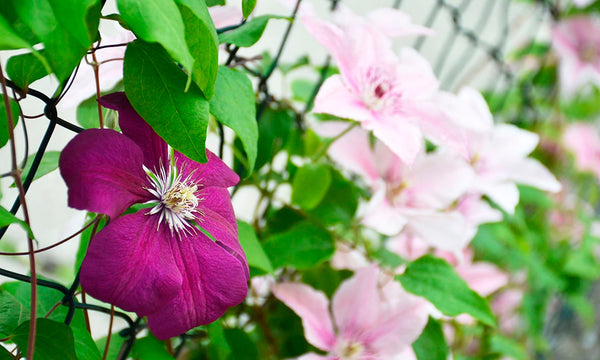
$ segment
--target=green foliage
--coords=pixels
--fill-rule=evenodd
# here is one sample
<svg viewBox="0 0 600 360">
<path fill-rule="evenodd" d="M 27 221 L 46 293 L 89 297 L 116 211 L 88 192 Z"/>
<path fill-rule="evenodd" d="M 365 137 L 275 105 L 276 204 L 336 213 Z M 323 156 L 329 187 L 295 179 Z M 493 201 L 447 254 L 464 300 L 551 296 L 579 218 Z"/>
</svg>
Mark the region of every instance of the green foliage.
<svg viewBox="0 0 600 360">
<path fill-rule="evenodd" d="M 42 318 L 37 319 L 35 340 L 34 355 L 41 359 L 54 360 L 78 360 L 74 349 L 74 338 L 70 327 L 62 323 L 53 320 Z M 26 321 L 17 328 L 14 332 L 12 339 L 17 345 L 20 350 L 26 357 L 28 348 L 30 321 Z"/>
<path fill-rule="evenodd" d="M 226 4 L 225 0 L 205 0 L 207 6 L 211 7 L 214 6 L 218 5 L 222 6 Z"/>
<path fill-rule="evenodd" d="M 32 231 L 25 221 L 18 218 L 3 207 L 0 206 L 0 229 L 10 225 L 11 224 L 17 224 L 21 226 L 27 233 L 30 238 L 34 238 Z"/>
<path fill-rule="evenodd" d="M 273 15 L 260 15 L 248 21 L 239 27 L 221 34 L 219 34 L 219 42 L 222 44 L 233 44 L 239 47 L 249 47 L 255 44 L 261 37 L 270 19 L 287 19 L 286 17 Z"/>
<path fill-rule="evenodd" d="M 286 266 L 292 267 L 298 269 L 307 269 L 317 265 L 333 256 L 334 248 L 333 239 L 330 233 L 326 230 L 310 222 L 302 222 L 295 225 L 286 232 L 270 236 L 266 241 L 264 245 L 265 250 L 272 262 L 274 268 L 280 268 Z"/>
<path fill-rule="evenodd" d="M 210 341 L 209 347 L 208 348 L 210 356 L 208 357 L 212 360 L 227 360 L 231 353 L 231 349 L 225 337 L 222 325 L 218 320 L 208 326 L 208 330 Z"/>
<path fill-rule="evenodd" d="M 426 255 L 409 264 L 404 274 L 396 276 L 406 291 L 425 298 L 431 302 L 436 308 L 446 315 L 453 316 L 466 313 L 488 325 L 495 326 L 496 321 L 487 301 L 470 289 L 466 283 L 446 261 L 429 255 Z"/>
<path fill-rule="evenodd" d="M 13 56 L 9 58 L 6 67 L 6 72 L 9 78 L 18 86 L 22 89 L 27 89 L 31 83 L 48 75 L 48 72 L 44 64 L 40 59 L 40 55 L 43 55 L 43 50 L 38 54 L 30 53 Z"/>
<path fill-rule="evenodd" d="M 317 207 L 307 211 L 309 217 L 327 226 L 337 224 L 347 224 L 351 223 L 358 206 L 359 191 L 357 187 L 351 182 L 346 179 L 336 170 L 331 169 L 331 183 L 327 192 Z"/>
<path fill-rule="evenodd" d="M 419 338 L 414 342 L 412 346 L 418 360 L 446 360 L 450 353 L 449 347 L 446 343 L 440 322 L 430 317 L 426 326 Z"/>
<path fill-rule="evenodd" d="M 132 358 L 139 360 L 169 360 L 173 359 L 173 358 L 166 349 L 164 342 L 160 341 L 155 337 L 151 335 L 135 340 L 134 346 L 132 350 Z"/>
<path fill-rule="evenodd" d="M 28 42 L 21 38 L 12 28 L 8 21 L 0 14 L 0 33 L 3 35 L 0 38 L 0 50 L 8 50 L 25 48 L 29 47 Z"/>
<path fill-rule="evenodd" d="M 110 339 L 110 341 L 107 352 L 106 359 L 118 359 L 118 357 L 124 344 L 125 344 L 126 338 L 122 337 L 117 334 L 113 334 Z M 96 346 L 104 352 L 105 347 L 107 339 L 106 337 L 102 337 L 96 341 Z"/>
<path fill-rule="evenodd" d="M 242 221 L 238 221 L 238 230 L 240 243 L 245 253 L 249 266 L 254 267 L 268 273 L 272 273 L 274 270 L 270 260 L 265 253 L 261 244 L 256 235 L 252 226 Z"/>
<path fill-rule="evenodd" d="M 297 170 L 294 176 L 292 184 L 292 202 L 298 205 L 305 210 L 309 210 L 313 209 L 319 204 L 326 194 L 328 190 L 332 180 L 331 172 L 328 166 L 320 164 L 307 164 Z"/>
<path fill-rule="evenodd" d="M 209 105 L 199 88 L 192 84 L 186 93 L 185 88 L 186 76 L 159 45 L 137 40 L 128 45 L 125 55 L 124 72 L 124 85 L 127 96 L 132 105 L 144 120 L 171 146 L 193 160 L 200 162 L 207 162 L 205 143 L 209 114 Z"/>
<path fill-rule="evenodd" d="M 251 14 L 255 7 L 257 2 L 257 0 L 242 0 L 242 9 L 244 18 L 249 18 L 247 17 Z"/>
<path fill-rule="evenodd" d="M 7 113 L 6 108 L 4 104 L 4 101 L 0 101 L 0 148 L 7 144 L 10 138 L 7 117 Z M 19 106 L 17 102 L 10 100 L 10 108 L 12 116 L 13 124 L 13 129 L 17 125 L 19 118 L 20 114 L 20 110 Z"/>
<path fill-rule="evenodd" d="M 221 65 L 218 70 L 218 74 L 215 86 L 215 95 L 210 102 L 210 111 L 220 123 L 232 129 L 240 139 L 243 145 L 247 158 L 247 174 L 250 175 L 253 171 L 257 155 L 258 131 L 258 126 L 256 120 L 256 113 L 254 91 L 251 83 L 245 74 Z"/>
<path fill-rule="evenodd" d="M 527 353 L 522 344 L 519 343 L 511 339 L 498 334 L 496 334 L 490 337 L 489 342 L 490 343 L 489 348 L 490 353 L 498 354 L 500 355 L 507 356 L 515 360 L 525 360 L 529 359 Z"/>
<path fill-rule="evenodd" d="M 264 112 L 258 125 L 259 131 L 259 137 L 257 151 L 257 157 L 255 169 L 259 169 L 272 160 L 275 155 L 285 147 L 291 134 L 295 131 L 294 115 L 289 109 L 273 109 L 267 108 Z"/>
<path fill-rule="evenodd" d="M 46 151 L 43 155 L 41 161 L 35 174 L 32 181 L 34 181 L 55 170 L 58 168 L 60 155 L 60 151 Z M 30 171 L 33 164 L 33 161 L 37 153 L 31 155 L 27 158 L 25 166 L 22 173 L 22 177 L 24 180 L 28 176 Z M 15 184 L 12 184 L 11 187 L 15 187 Z"/>
</svg>

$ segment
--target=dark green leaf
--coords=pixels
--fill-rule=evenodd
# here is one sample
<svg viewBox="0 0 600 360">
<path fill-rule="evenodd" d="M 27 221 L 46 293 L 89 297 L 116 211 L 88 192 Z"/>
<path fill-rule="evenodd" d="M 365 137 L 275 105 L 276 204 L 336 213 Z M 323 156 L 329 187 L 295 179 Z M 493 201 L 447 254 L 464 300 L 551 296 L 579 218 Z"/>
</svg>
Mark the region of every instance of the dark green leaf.
<svg viewBox="0 0 600 360">
<path fill-rule="evenodd" d="M 298 269 L 307 269 L 317 265 L 322 262 L 327 260 L 333 255 L 334 249 L 333 239 L 330 233 L 326 230 L 310 222 L 301 222 L 286 232 L 269 237 L 264 245 L 265 250 L 275 268 L 289 266 Z"/>
<path fill-rule="evenodd" d="M 193 69 L 191 70 L 192 78 L 196 84 L 202 91 L 207 99 L 210 99 L 213 95 L 218 65 L 218 48 L 219 44 L 216 30 L 206 6 L 203 1 L 188 0 L 176 0 L 179 4 L 179 8 L 185 27 L 185 36 L 188 48 L 194 60 Z"/>
<path fill-rule="evenodd" d="M 8 129 L 8 125 L 6 108 L 4 104 L 4 101 L 0 101 L 0 148 L 7 144 L 7 143 L 10 138 Z M 19 106 L 16 102 L 11 100 L 10 103 L 10 107 L 12 116 L 13 124 L 13 129 L 17 124 L 19 119 L 20 111 Z"/>
<path fill-rule="evenodd" d="M 151 335 L 149 335 L 143 338 L 135 340 L 134 346 L 132 350 L 132 355 L 134 359 L 139 360 L 172 360 L 173 358 L 166 349 L 164 343 L 160 341 L 155 337 Z"/>
<path fill-rule="evenodd" d="M 244 18 L 248 18 L 248 17 L 252 12 L 254 9 L 256 5 L 257 0 L 242 0 L 242 9 Z"/>
<path fill-rule="evenodd" d="M 0 37 L 0 50 L 8 50 L 25 48 L 29 48 L 30 44 L 19 36 L 13 29 L 10 23 L 0 14 L 0 34 L 3 34 Z"/>
<path fill-rule="evenodd" d="M 100 0 L 49 0 L 50 5 L 54 13 L 59 24 L 75 39 L 79 42 L 81 46 L 86 48 L 98 38 L 98 28 L 101 11 L 101 5 Z"/>
<path fill-rule="evenodd" d="M 106 357 L 106 359 L 118 359 L 121 349 L 124 345 L 126 338 L 122 337 L 117 334 L 113 334 L 111 337 Z M 96 343 L 98 349 L 101 349 L 102 353 L 104 352 L 106 342 L 107 338 L 104 337 L 97 340 Z"/>
<path fill-rule="evenodd" d="M 13 356 L 12 355 L 8 350 L 1 346 L 0 347 L 0 360 L 14 360 Z"/>
<path fill-rule="evenodd" d="M 51 172 L 58 168 L 59 159 L 60 155 L 60 151 L 46 151 L 43 155 L 41 161 L 33 179 L 34 181 Z M 36 154 L 32 154 L 27 158 L 25 168 L 23 169 L 22 178 L 26 178 L 30 171 Z M 12 187 L 16 186 L 13 183 L 11 186 Z"/>
<path fill-rule="evenodd" d="M 446 343 L 441 325 L 438 321 L 430 317 L 426 326 L 419 338 L 414 342 L 412 346 L 418 360 L 447 360 L 449 353 L 449 349 Z"/>
<path fill-rule="evenodd" d="M 79 269 L 87 251 L 94 226 L 92 226 L 85 229 L 81 235 L 80 242 L 76 256 L 75 265 L 75 272 L 79 271 Z M 95 233 L 98 233 L 106 224 L 106 218 L 101 219 Z M 93 220 L 97 215 L 93 213 L 87 213 L 86 219 L 86 223 Z"/>
<path fill-rule="evenodd" d="M 117 5 L 122 18 L 129 26 L 138 38 L 150 43 L 159 43 L 168 53 L 173 59 L 183 65 L 183 67 L 191 73 L 194 65 L 194 59 L 188 48 L 185 33 L 185 26 L 181 15 L 176 3 L 172 0 L 118 0 Z M 187 81 L 183 83 L 182 92 L 185 87 Z"/>
<path fill-rule="evenodd" d="M 276 154 L 284 148 L 292 132 L 295 131 L 294 113 L 285 109 L 266 109 L 263 114 L 259 123 L 259 134 L 257 151 L 256 169 L 260 169 L 264 165 L 272 160 Z"/>
<path fill-rule="evenodd" d="M 258 360 L 258 352 L 255 344 L 248 335 L 247 333 L 240 329 L 234 328 L 236 329 L 225 329 L 224 334 L 228 344 L 231 349 L 231 354 L 229 355 L 227 360 Z"/>
<path fill-rule="evenodd" d="M 62 323 L 53 320 L 42 318 L 37 318 L 34 353 L 36 358 L 47 360 L 77 360 L 76 354 L 74 348 L 74 338 L 70 327 Z M 28 321 L 18 327 L 15 331 L 12 339 L 17 345 L 20 351 L 27 357 L 27 352 L 29 336 L 29 328 L 30 322 Z"/>
<path fill-rule="evenodd" d="M 13 295 L 3 290 L 0 294 L 0 338 L 5 338 L 12 334 L 13 332 L 20 324 L 28 319 L 28 309 L 24 308 L 24 305 L 16 299 Z"/>
<path fill-rule="evenodd" d="M 492 326 L 496 326 L 496 321 L 486 300 L 469 288 L 467 284 L 446 261 L 429 255 L 426 255 L 409 264 L 404 274 L 396 276 L 396 279 L 400 281 L 405 290 L 414 294 L 425 298 L 431 302 L 436 308 L 446 315 L 451 316 L 455 316 L 464 313 L 468 314 L 488 325 Z"/>
<path fill-rule="evenodd" d="M 208 331 L 210 340 L 209 347 L 210 360 L 227 360 L 231 353 L 231 349 L 227 341 L 221 324 L 218 320 L 208 326 Z"/>
<path fill-rule="evenodd" d="M 221 6 L 226 4 L 225 0 L 205 0 L 207 6 L 212 7 L 212 6 L 221 5 Z"/>
<path fill-rule="evenodd" d="M 28 54 L 17 55 L 9 58 L 6 67 L 7 76 L 22 89 L 27 89 L 29 85 L 35 81 L 44 77 L 49 74 L 42 61 L 40 61 L 40 56 L 33 53 L 26 53 Z M 43 51 L 39 52 L 43 54 Z"/>
<path fill-rule="evenodd" d="M 18 224 L 27 232 L 29 237 L 33 239 L 34 236 L 30 228 L 25 221 L 19 219 L 3 207 L 0 207 L 0 229 L 14 223 Z"/>
<path fill-rule="evenodd" d="M 127 96 L 134 108 L 147 123 L 171 146 L 193 160 L 200 162 L 207 162 L 205 142 L 209 115 L 209 105 L 199 88 L 193 84 L 185 92 L 186 76 L 176 64 L 172 62 L 161 46 L 138 40 L 128 45 L 125 56 L 124 71 L 124 85 Z"/>
<path fill-rule="evenodd" d="M 346 224 L 350 223 L 354 218 L 354 214 L 358 206 L 358 198 L 359 194 L 358 190 L 354 184 L 346 179 L 337 171 L 332 169 L 331 172 L 332 177 L 331 184 L 325 196 L 316 208 L 307 211 L 307 214 L 313 219 L 325 225 L 331 225 L 339 223 Z"/>
<path fill-rule="evenodd" d="M 294 176 L 292 184 L 292 203 L 299 205 L 302 208 L 308 210 L 315 208 L 321 201 L 328 191 L 332 179 L 331 172 L 328 166 L 321 164 L 307 164 L 297 170 Z"/>
<path fill-rule="evenodd" d="M 271 262 L 265 253 L 263 248 L 255 233 L 253 227 L 242 221 L 238 221 L 239 241 L 244 251 L 249 265 L 269 273 L 273 273 L 273 268 Z"/>
<path fill-rule="evenodd" d="M 84 326 L 76 326 L 73 322 L 71 328 L 73 333 L 75 346 L 75 350 L 78 360 L 100 360 L 102 356 L 91 335 Z"/>
<path fill-rule="evenodd" d="M 218 121 L 232 129 L 241 140 L 248 159 L 247 174 L 252 173 L 257 155 L 258 129 L 256 118 L 255 97 L 251 82 L 246 75 L 232 69 L 223 66 L 218 68 L 218 74 L 215 86 L 215 94 L 210 103 L 210 112 L 216 117 Z"/>
<path fill-rule="evenodd" d="M 263 33 L 269 20 L 272 19 L 287 19 L 287 17 L 271 15 L 261 15 L 263 16 L 258 16 L 246 22 L 246 23 L 239 27 L 221 34 L 219 34 L 219 41 L 221 44 L 230 43 L 240 47 L 249 47 L 255 44 L 259 40 Z"/>
</svg>

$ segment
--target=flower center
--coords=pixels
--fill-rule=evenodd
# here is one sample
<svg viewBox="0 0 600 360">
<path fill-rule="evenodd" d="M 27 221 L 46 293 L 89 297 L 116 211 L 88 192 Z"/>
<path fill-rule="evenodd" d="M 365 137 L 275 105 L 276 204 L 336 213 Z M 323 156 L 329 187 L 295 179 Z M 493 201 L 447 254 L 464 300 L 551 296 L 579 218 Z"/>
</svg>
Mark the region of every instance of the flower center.
<svg viewBox="0 0 600 360">
<path fill-rule="evenodd" d="M 201 212 L 197 207 L 203 199 L 198 195 L 198 184 L 193 181 L 190 175 L 183 179 L 181 174 L 175 163 L 171 163 L 166 170 L 161 164 L 159 173 L 157 174 L 145 168 L 151 186 L 145 189 L 155 197 L 146 203 L 155 205 L 145 215 L 152 215 L 159 214 L 158 227 L 163 222 L 167 224 L 171 233 L 180 236 L 181 231 L 189 234 L 193 232 L 196 228 L 189 222 L 197 219 Z"/>
<path fill-rule="evenodd" d="M 339 352 L 338 351 L 340 360 L 357 360 L 361 358 L 364 354 L 364 348 L 362 344 L 357 342 L 350 342 L 341 345 Z"/>
<path fill-rule="evenodd" d="M 361 88 L 361 95 L 363 102 L 367 108 L 376 111 L 382 110 L 383 108 L 394 105 L 396 100 L 400 100 L 401 94 L 394 88 L 393 75 L 387 73 L 384 69 L 377 67 L 373 68 L 370 68 L 365 72 Z"/>
<path fill-rule="evenodd" d="M 598 61 L 599 55 L 599 50 L 597 46 L 595 44 L 587 43 L 580 49 L 579 54 L 581 60 L 587 63 L 594 63 Z"/>
</svg>

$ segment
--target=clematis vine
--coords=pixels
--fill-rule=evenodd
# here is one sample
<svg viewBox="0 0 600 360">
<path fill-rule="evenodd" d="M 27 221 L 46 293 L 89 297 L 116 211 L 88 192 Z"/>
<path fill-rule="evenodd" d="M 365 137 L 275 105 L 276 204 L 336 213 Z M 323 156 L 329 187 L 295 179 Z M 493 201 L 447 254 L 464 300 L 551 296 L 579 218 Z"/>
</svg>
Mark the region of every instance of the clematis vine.
<svg viewBox="0 0 600 360">
<path fill-rule="evenodd" d="M 532 186 L 546 191 L 557 192 L 561 189 L 561 185 L 554 176 L 538 161 L 527 156 L 536 148 L 539 141 L 538 135 L 509 124 L 502 124 L 494 125 L 493 118 L 485 101 L 479 92 L 471 88 L 462 88 L 458 95 L 447 93 L 440 93 L 438 97 L 440 106 L 446 114 L 462 131 L 462 146 L 454 149 L 464 157 L 472 166 L 476 175 L 471 192 L 477 194 L 483 194 L 487 196 L 506 212 L 513 213 L 519 199 L 517 183 Z M 493 213 L 489 217 L 493 219 Z"/>
<path fill-rule="evenodd" d="M 385 34 L 404 35 L 414 33 L 422 33 L 425 29 L 400 21 L 401 28 L 391 26 L 388 15 L 379 26 L 373 26 L 373 20 L 364 20 L 352 14 L 346 8 L 338 18 L 338 23 L 327 23 L 315 17 L 306 16 L 303 20 L 308 30 L 330 53 L 339 67 L 340 74 L 329 77 L 324 83 L 316 96 L 313 111 L 317 113 L 324 113 L 359 122 L 363 128 L 370 131 L 385 144 L 406 164 L 412 164 L 423 147 L 423 135 L 437 143 L 451 142 L 455 140 L 456 133 L 443 116 L 439 116 L 437 107 L 431 102 L 438 89 L 438 82 L 428 62 L 412 48 L 403 48 L 397 56 L 392 50 L 390 41 Z"/>
<path fill-rule="evenodd" d="M 470 187 L 473 175 L 470 165 L 454 154 L 437 152 L 428 154 L 420 153 L 413 165 L 409 167 L 383 143 L 377 140 L 372 148 L 367 133 L 359 128 L 353 128 L 331 145 L 328 152 L 331 158 L 347 170 L 362 176 L 373 192 L 372 198 L 364 209 L 363 224 L 385 235 L 392 236 L 402 231 L 418 236 L 434 247 L 450 251 L 460 251 L 470 240 L 473 232 L 469 230 L 464 217 L 453 205 Z M 322 135 L 338 133 L 348 126 L 338 122 L 328 122 L 317 130 Z"/>
<path fill-rule="evenodd" d="M 103 97 L 98 101 L 104 106 L 118 111 L 121 133 L 107 129 L 86 130 L 75 137 L 65 148 L 60 159 L 60 172 L 69 189 L 69 207 L 105 214 L 111 219 L 107 226 L 93 237 L 82 264 L 80 273 L 82 289 L 98 299 L 147 317 L 150 329 L 158 339 L 167 339 L 218 319 L 229 307 L 239 304 L 247 295 L 248 268 L 244 253 L 237 239 L 237 226 L 227 187 L 235 185 L 239 180 L 238 176 L 215 155 L 207 150 L 208 163 L 200 164 L 171 149 L 132 108 L 124 93 L 114 93 Z M 137 212 L 121 215 L 134 204 L 146 204 Z"/>
<path fill-rule="evenodd" d="M 584 16 L 570 18 L 555 25 L 552 30 L 552 43 L 555 50 L 560 59 L 559 70 L 560 88 L 566 96 L 571 95 L 577 91 L 583 85 L 590 83 L 600 86 L 600 26 L 596 20 L 590 17 Z"/>
<path fill-rule="evenodd" d="M 301 283 L 284 283 L 276 285 L 273 290 L 274 295 L 302 318 L 305 337 L 309 343 L 326 352 L 326 356 L 311 353 L 301 356 L 298 360 L 357 360 L 400 359 L 402 355 L 411 353 L 410 345 L 416 340 L 426 325 L 431 308 L 429 303 L 420 298 L 405 292 L 399 283 L 381 272 L 375 265 L 356 270 L 353 277 L 343 282 L 334 294 L 331 305 L 325 294 Z"/>
</svg>

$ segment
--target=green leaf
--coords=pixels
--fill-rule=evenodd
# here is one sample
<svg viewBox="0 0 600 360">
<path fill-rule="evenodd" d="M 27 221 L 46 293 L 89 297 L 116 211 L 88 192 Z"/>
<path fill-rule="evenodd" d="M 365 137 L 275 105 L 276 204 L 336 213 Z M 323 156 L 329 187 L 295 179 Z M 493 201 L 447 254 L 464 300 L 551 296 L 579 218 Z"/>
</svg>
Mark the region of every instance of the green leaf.
<svg viewBox="0 0 600 360">
<path fill-rule="evenodd" d="M 209 359 L 214 360 L 227 360 L 231 353 L 231 349 L 227 341 L 221 324 L 219 321 L 215 321 L 208 326 L 208 332 L 210 340 L 209 347 L 209 353 L 210 355 Z"/>
<path fill-rule="evenodd" d="M 412 344 L 412 346 L 418 360 L 447 360 L 449 353 L 449 348 L 446 343 L 441 325 L 438 321 L 430 317 L 426 326 L 419 338 Z"/>
<path fill-rule="evenodd" d="M 75 272 L 79 271 L 79 269 L 86 254 L 89 244 L 94 226 L 91 226 L 84 230 L 81 236 L 79 245 L 76 256 L 75 263 Z M 103 229 L 106 224 L 106 216 L 100 220 L 98 227 L 97 226 L 96 233 Z M 87 223 L 93 220 L 97 215 L 93 213 L 87 213 L 85 222 Z"/>
<path fill-rule="evenodd" d="M 238 230 L 240 243 L 245 253 L 249 266 L 255 267 L 268 273 L 272 273 L 274 270 L 270 260 L 267 256 L 251 225 L 238 220 Z"/>
<path fill-rule="evenodd" d="M 101 14 L 101 5 L 100 0 L 48 0 L 58 22 L 72 37 L 78 41 L 80 45 L 86 48 L 93 42 L 97 40 L 99 35 L 98 32 L 99 21 Z"/>
<path fill-rule="evenodd" d="M 414 294 L 425 298 L 431 302 L 436 308 L 446 315 L 451 316 L 455 316 L 464 313 L 468 314 L 488 325 L 492 326 L 496 326 L 496 321 L 486 300 L 469 288 L 467 284 L 446 261 L 429 255 L 426 255 L 409 264 L 404 274 L 396 276 L 396 279 L 400 281 L 405 290 Z"/>
<path fill-rule="evenodd" d="M 265 251 L 271 260 L 274 268 L 278 268 L 288 266 L 298 269 L 308 269 L 320 263 L 329 259 L 333 255 L 334 249 L 333 239 L 330 233 L 321 227 L 309 222 L 301 222 L 286 232 L 269 237 L 264 245 Z"/>
<path fill-rule="evenodd" d="M 294 113 L 289 110 L 283 109 L 273 109 L 267 108 L 264 112 L 258 125 L 259 129 L 259 133 L 257 151 L 256 169 L 259 169 L 272 160 L 278 152 L 284 148 L 292 132 L 296 131 L 294 120 Z"/>
<path fill-rule="evenodd" d="M 8 125 L 6 108 L 4 104 L 4 101 L 0 101 L 0 148 L 7 144 L 7 143 L 10 138 L 8 129 Z M 12 113 L 13 126 L 17 125 L 19 119 L 20 111 L 19 104 L 12 100 L 11 99 L 10 104 L 11 113 Z"/>
<path fill-rule="evenodd" d="M 179 8 L 185 27 L 185 37 L 188 48 L 194 60 L 193 69 L 191 70 L 192 78 L 205 95 L 206 99 L 211 99 L 214 92 L 215 80 L 217 76 L 218 60 L 218 50 L 219 42 L 215 28 L 207 8 L 203 1 L 189 0 L 177 0 Z"/>
<path fill-rule="evenodd" d="M 228 356 L 227 360 L 258 360 L 259 358 L 256 344 L 252 340 L 246 332 L 241 329 L 236 328 L 232 329 L 225 329 L 224 334 L 228 344 L 231 350 L 231 354 Z"/>
<path fill-rule="evenodd" d="M 215 85 L 215 94 L 210 102 L 210 111 L 220 123 L 232 129 L 241 140 L 248 159 L 248 175 L 252 173 L 257 158 L 258 126 L 256 120 L 256 110 L 254 90 L 250 81 L 245 74 L 223 66 L 218 68 L 218 73 Z"/>
<path fill-rule="evenodd" d="M 207 6 L 212 7 L 212 6 L 221 5 L 221 6 L 226 4 L 225 0 L 205 0 Z"/>
<path fill-rule="evenodd" d="M 75 348 L 76 355 L 78 360 L 100 360 L 102 356 L 91 335 L 84 326 L 82 327 L 72 324 L 71 328 L 73 333 L 74 338 Z"/>
<path fill-rule="evenodd" d="M 47 360 L 77 360 L 76 354 L 74 348 L 74 338 L 70 327 L 62 323 L 53 320 L 42 318 L 37 318 L 34 353 L 36 358 Z M 27 357 L 27 352 L 28 346 L 30 321 L 27 321 L 18 327 L 15 331 L 12 339 L 17 345 L 20 351 Z"/>
<path fill-rule="evenodd" d="M 185 26 L 181 15 L 176 3 L 172 0 L 118 0 L 117 5 L 122 18 L 129 26 L 138 38 L 150 43 L 159 43 L 175 61 L 179 62 L 188 72 L 192 73 L 194 63 L 194 59 L 188 48 L 186 37 Z M 185 87 L 187 81 L 183 83 L 182 92 Z"/>
<path fill-rule="evenodd" d="M 248 18 L 248 17 L 252 12 L 254 9 L 256 5 L 257 0 L 242 0 L 242 9 L 244 18 Z"/>
<path fill-rule="evenodd" d="M 11 294 L 3 290 L 0 294 L 0 338 L 5 338 L 12 334 L 15 329 L 24 321 L 28 320 L 28 311 L 21 302 Z"/>
<path fill-rule="evenodd" d="M 77 31 L 65 26 L 57 17 L 49 0 L 23 0 L 13 3 L 19 18 L 37 37 L 44 45 L 44 57 L 39 56 L 40 61 L 47 63 L 46 67 L 48 72 L 53 71 L 61 83 L 69 77 L 87 51 L 91 42 L 88 40 L 87 44 L 82 43 L 83 36 L 88 37 L 87 31 L 81 36 L 76 36 Z M 59 14 L 60 19 L 65 19 L 65 15 Z M 53 3 L 59 0 L 52 0 Z"/>
<path fill-rule="evenodd" d="M 134 359 L 143 360 L 172 360 L 173 358 L 165 348 L 164 342 L 160 341 L 155 337 L 151 335 L 142 338 L 135 341 L 134 346 L 132 350 L 132 355 Z"/>
<path fill-rule="evenodd" d="M 497 334 L 491 336 L 490 340 L 489 349 L 490 353 L 501 354 L 499 355 L 507 356 L 515 360 L 524 360 L 529 359 L 526 351 L 523 347 L 523 345 L 513 340 Z"/>
<path fill-rule="evenodd" d="M 96 95 L 95 95 L 79 104 L 77 108 L 76 115 L 77 122 L 85 129 L 99 128 L 99 119 Z M 109 111 L 109 109 L 102 107 L 102 111 L 105 119 Z"/>
<path fill-rule="evenodd" d="M 40 58 L 40 56 L 33 53 L 28 53 L 10 57 L 6 66 L 6 70 L 8 77 L 22 89 L 27 89 L 30 84 L 48 75 L 48 72 Z M 43 54 L 42 50 L 39 54 Z"/>
<path fill-rule="evenodd" d="M 107 352 L 106 359 L 117 359 L 124 344 L 127 338 L 122 337 L 117 334 L 112 334 Z M 97 348 L 101 349 L 103 354 L 105 346 L 107 337 L 103 337 L 96 341 Z"/>
<path fill-rule="evenodd" d="M 12 355 L 8 350 L 1 346 L 0 347 L 0 360 L 14 360 L 13 356 Z"/>
<path fill-rule="evenodd" d="M 0 37 L 0 50 L 8 50 L 25 48 L 29 48 L 30 44 L 19 36 L 13 29 L 10 23 L 0 14 L 0 34 L 3 34 Z"/>
<path fill-rule="evenodd" d="M 327 192 L 324 197 L 315 209 L 307 210 L 307 214 L 313 219 L 327 226 L 340 223 L 344 224 L 348 224 L 354 219 L 354 215 L 358 206 L 358 190 L 354 184 L 346 179 L 336 170 L 331 169 L 331 183 Z"/>
<path fill-rule="evenodd" d="M 285 17 L 273 15 L 260 15 L 248 21 L 241 26 L 221 34 L 219 34 L 219 42 L 222 44 L 228 43 L 233 44 L 239 47 L 249 47 L 255 44 L 259 40 L 263 33 L 269 20 L 272 19 L 289 19 Z"/>
<path fill-rule="evenodd" d="M 30 228 L 25 221 L 19 219 L 3 207 L 0 206 L 0 229 L 14 223 L 19 224 L 27 233 L 30 238 L 33 239 L 35 238 Z"/>
<path fill-rule="evenodd" d="M 34 176 L 33 181 L 34 181 L 51 172 L 57 169 L 59 164 L 60 151 L 46 151 L 43 155 L 41 161 L 37 170 Z M 25 168 L 23 169 L 22 178 L 26 178 L 31 170 L 32 165 L 36 154 L 32 154 L 27 158 Z M 14 182 L 10 187 L 15 187 Z"/>
<path fill-rule="evenodd" d="M 302 208 L 308 210 L 315 208 L 321 201 L 328 191 L 332 178 L 330 169 L 328 166 L 321 164 L 307 164 L 298 169 L 293 179 L 292 186 L 292 203 L 299 205 Z"/>
<path fill-rule="evenodd" d="M 189 89 L 185 93 L 186 76 L 159 45 L 137 40 L 128 45 L 125 55 L 124 70 L 124 85 L 127 96 L 134 108 L 140 115 L 169 145 L 189 158 L 199 162 L 207 162 L 205 143 L 207 127 L 209 118 L 209 105 L 199 88 L 192 83 Z"/>
</svg>

